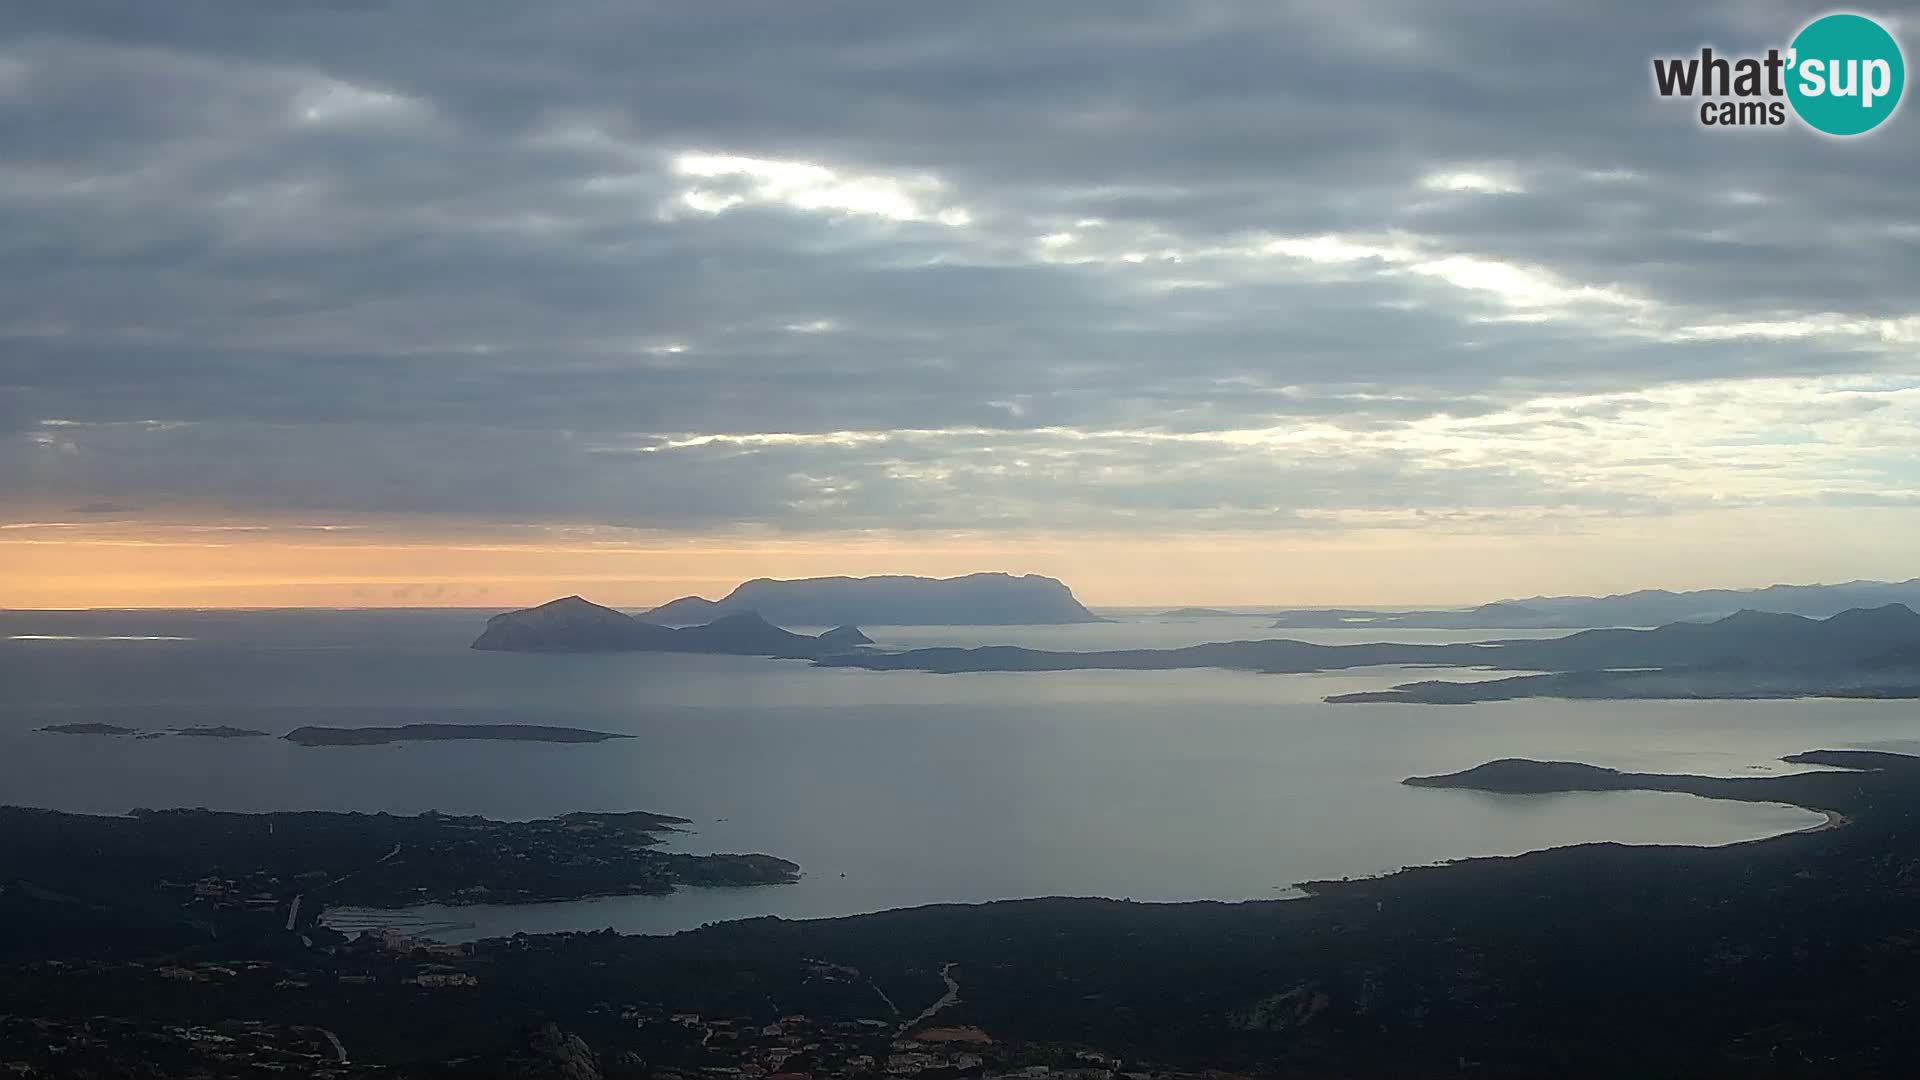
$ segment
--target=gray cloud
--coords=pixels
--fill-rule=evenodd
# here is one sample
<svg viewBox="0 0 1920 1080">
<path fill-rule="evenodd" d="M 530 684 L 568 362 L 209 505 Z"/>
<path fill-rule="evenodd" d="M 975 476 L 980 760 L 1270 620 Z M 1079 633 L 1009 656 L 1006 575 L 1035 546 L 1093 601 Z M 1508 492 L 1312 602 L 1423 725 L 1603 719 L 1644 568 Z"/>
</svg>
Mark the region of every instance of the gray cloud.
<svg viewBox="0 0 1920 1080">
<path fill-rule="evenodd" d="M 1224 527 L 1308 527 L 1391 514 L 1651 513 L 1699 504 L 1706 487 L 1724 504 L 1910 498 L 1918 482 L 1898 452 L 1919 434 L 1920 259 L 1910 115 L 1885 134 L 1841 144 L 1800 131 L 1711 134 L 1648 89 L 1650 55 L 1780 44 L 1819 5 L 1488 2 L 1463 10 L 1406 2 L 968 4 L 314 4 L 25 4 L 0 22 L 0 497 L 69 506 L 215 501 L 237 512 L 415 513 L 653 525 L 1140 527 L 1158 514 Z M 1746 433 L 1741 461 L 1715 459 L 1706 441 Z"/>
</svg>

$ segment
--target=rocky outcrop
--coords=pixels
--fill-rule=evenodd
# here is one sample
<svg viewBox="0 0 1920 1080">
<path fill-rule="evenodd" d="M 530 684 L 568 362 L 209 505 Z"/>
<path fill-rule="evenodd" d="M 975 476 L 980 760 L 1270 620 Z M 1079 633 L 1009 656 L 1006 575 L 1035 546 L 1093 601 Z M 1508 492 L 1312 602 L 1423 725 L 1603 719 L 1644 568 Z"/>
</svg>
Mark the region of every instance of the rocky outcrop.
<svg viewBox="0 0 1920 1080">
<path fill-rule="evenodd" d="M 820 634 L 818 640 L 826 652 L 831 654 L 851 652 L 860 647 L 874 644 L 873 640 L 862 632 L 858 627 L 850 625 L 842 625 Z"/>
</svg>

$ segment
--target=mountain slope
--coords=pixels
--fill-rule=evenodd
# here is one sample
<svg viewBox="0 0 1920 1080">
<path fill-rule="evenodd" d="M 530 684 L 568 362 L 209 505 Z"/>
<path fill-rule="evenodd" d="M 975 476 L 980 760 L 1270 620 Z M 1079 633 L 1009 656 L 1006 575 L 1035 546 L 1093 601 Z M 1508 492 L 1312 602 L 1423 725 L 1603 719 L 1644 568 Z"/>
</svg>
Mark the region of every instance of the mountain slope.
<svg viewBox="0 0 1920 1080">
<path fill-rule="evenodd" d="M 676 652 L 809 658 L 842 652 L 868 641 L 856 627 L 846 626 L 819 637 L 794 634 L 770 623 L 755 611 L 730 613 L 709 623 L 677 629 L 648 623 L 574 595 L 533 607 L 493 616 L 470 648 L 491 651 L 558 652 L 566 653 L 631 651 Z"/>
</svg>

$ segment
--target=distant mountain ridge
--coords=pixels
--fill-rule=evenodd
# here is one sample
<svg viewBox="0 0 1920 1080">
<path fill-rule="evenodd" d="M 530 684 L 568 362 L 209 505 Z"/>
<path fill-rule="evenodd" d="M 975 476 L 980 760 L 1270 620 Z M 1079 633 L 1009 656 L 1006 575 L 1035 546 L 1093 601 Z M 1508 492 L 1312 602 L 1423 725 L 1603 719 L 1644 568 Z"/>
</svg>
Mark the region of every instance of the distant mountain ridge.
<svg viewBox="0 0 1920 1080">
<path fill-rule="evenodd" d="M 1745 609 L 1709 623 L 1677 622 L 1650 629 L 1594 629 L 1555 639 L 1524 639 L 1498 643 L 1504 667 L 1530 667 L 1553 671 L 1636 668 L 1670 668 L 1732 663 L 1804 667 L 1867 664 L 1899 649 L 1920 645 L 1920 615 L 1901 603 L 1847 610 L 1823 618 Z"/>
<path fill-rule="evenodd" d="M 1434 609 L 1418 610 L 1302 609 L 1275 613 L 1274 628 L 1391 627 L 1453 629 L 1492 629 L 1618 627 L 1654 627 L 1677 622 L 1709 622 L 1744 610 L 1825 618 L 1850 610 L 1900 604 L 1920 609 L 1920 577 L 1898 582 L 1860 580 L 1837 584 L 1773 585 L 1762 588 L 1677 591 L 1650 589 L 1605 596 L 1542 596 L 1502 600 L 1463 610 Z"/>
<path fill-rule="evenodd" d="M 1675 623 L 1651 629 L 1593 629 L 1564 636 L 1451 644 L 1380 643 L 1329 645 L 1286 639 L 1219 642 L 1178 648 L 1066 652 L 1004 646 L 918 649 L 889 653 L 869 651 L 817 659 L 821 665 L 953 673 L 974 671 L 1163 670 L 1211 667 L 1272 673 L 1301 673 L 1386 665 L 1427 665 L 1552 673 L 1472 683 L 1426 682 L 1329 698 L 1337 702 L 1388 701 L 1447 703 L 1520 697 L 1601 697 L 1920 696 L 1920 615 L 1901 604 L 1845 611 L 1825 619 L 1745 610 L 1712 623 Z"/>
<path fill-rule="evenodd" d="M 1035 574 L 977 573 L 944 579 L 909 576 L 829 577 L 784 580 L 762 578 L 744 582 L 717 602 L 696 596 L 683 597 L 640 614 L 640 620 L 664 626 L 688 626 L 743 611 L 754 611 L 777 624 L 811 626 L 868 625 L 1011 625 L 1107 622 L 1081 605 L 1064 582 Z"/>
<path fill-rule="evenodd" d="M 1748 590 L 1723 589 L 1683 591 L 1652 589 L 1599 597 L 1579 596 L 1541 596 L 1503 601 L 1489 607 L 1532 613 L 1537 617 L 1578 617 L 1598 620 L 1585 625 L 1625 624 L 1644 625 L 1718 618 L 1745 610 L 1824 619 L 1853 609 L 1882 607 L 1893 603 L 1920 609 L 1920 577 L 1898 582 L 1858 580 L 1839 584 L 1774 585 Z"/>
<path fill-rule="evenodd" d="M 757 612 L 745 611 L 728 614 L 703 625 L 673 628 L 648 623 L 574 595 L 529 608 L 494 615 L 471 647 L 476 650 L 567 653 L 634 651 L 700 653 L 800 658 L 817 658 L 871 643 L 855 626 L 840 626 L 818 637 L 795 634 L 770 623 Z"/>
</svg>

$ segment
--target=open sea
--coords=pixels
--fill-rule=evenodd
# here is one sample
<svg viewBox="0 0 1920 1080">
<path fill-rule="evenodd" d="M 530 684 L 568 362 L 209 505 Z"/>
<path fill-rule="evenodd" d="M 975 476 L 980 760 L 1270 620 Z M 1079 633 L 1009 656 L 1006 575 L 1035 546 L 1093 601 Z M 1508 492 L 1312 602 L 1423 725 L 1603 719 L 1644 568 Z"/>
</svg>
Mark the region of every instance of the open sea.
<svg viewBox="0 0 1920 1080">
<path fill-rule="evenodd" d="M 1510 756 L 1567 759 L 1636 770 L 1748 775 L 1785 771 L 1779 756 L 1813 748 L 1920 749 L 1920 705 L 1897 701 L 1623 702 L 1519 701 L 1466 706 L 1324 705 L 1322 696 L 1436 675 L 1435 669 L 1370 669 L 1321 675 L 1261 675 L 1220 671 L 931 674 L 812 667 L 802 662 L 669 654 L 529 655 L 469 651 L 489 612 L 441 611 L 0 612 L 0 802 L 106 814 L 164 806 L 470 813 L 521 819 L 581 810 L 650 810 L 694 819 L 674 850 L 775 853 L 804 867 L 799 884 L 555 904 L 418 909 L 374 921 L 441 926 L 442 938 L 570 928 L 662 933 L 743 916 L 825 917 L 930 903 L 1057 895 L 1127 897 L 1140 901 L 1283 898 L 1302 880 L 1381 874 L 1405 866 L 1588 842 L 1725 844 L 1816 825 L 1821 816 L 1791 807 L 1720 802 L 1664 792 L 1510 796 L 1401 787 L 1399 780 Z M 1540 632 L 1272 631 L 1254 618 L 1169 619 L 1142 612 L 1110 612 L 1117 623 L 1056 627 L 866 627 L 882 647 L 1008 643 L 1050 648 L 1158 647 L 1279 635 L 1326 642 L 1479 640 Z M 46 734 L 40 726 L 88 720 L 152 730 L 223 723 L 281 734 L 303 724 L 534 723 L 632 733 L 637 738 L 590 745 L 478 742 L 306 748 L 277 739 L 137 738 Z"/>
</svg>

